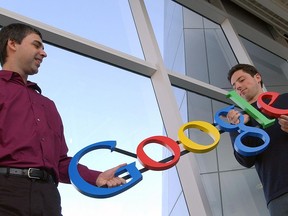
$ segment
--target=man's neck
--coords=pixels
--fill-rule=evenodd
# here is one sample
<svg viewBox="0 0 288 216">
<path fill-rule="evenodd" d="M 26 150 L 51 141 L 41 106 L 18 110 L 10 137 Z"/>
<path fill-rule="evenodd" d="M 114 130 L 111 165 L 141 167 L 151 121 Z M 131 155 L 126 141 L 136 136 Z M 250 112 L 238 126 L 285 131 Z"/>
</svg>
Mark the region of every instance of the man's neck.
<svg viewBox="0 0 288 216">
<path fill-rule="evenodd" d="M 250 100 L 247 102 L 251 104 L 257 102 L 259 96 L 264 92 L 262 88 L 255 97 L 254 97 Z"/>
</svg>

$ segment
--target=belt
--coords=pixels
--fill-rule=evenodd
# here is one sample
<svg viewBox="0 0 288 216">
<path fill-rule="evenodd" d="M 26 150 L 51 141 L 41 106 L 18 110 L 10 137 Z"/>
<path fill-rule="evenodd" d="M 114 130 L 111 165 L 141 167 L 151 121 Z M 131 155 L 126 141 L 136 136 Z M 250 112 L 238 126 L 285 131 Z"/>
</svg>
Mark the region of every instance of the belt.
<svg viewBox="0 0 288 216">
<path fill-rule="evenodd" d="M 0 167 L 0 174 L 11 175 L 22 177 L 24 177 L 35 180 L 39 180 L 47 182 L 51 182 L 55 183 L 53 176 L 46 171 L 42 169 L 34 168 L 25 168 L 27 169 L 16 168 L 4 167 Z"/>
</svg>

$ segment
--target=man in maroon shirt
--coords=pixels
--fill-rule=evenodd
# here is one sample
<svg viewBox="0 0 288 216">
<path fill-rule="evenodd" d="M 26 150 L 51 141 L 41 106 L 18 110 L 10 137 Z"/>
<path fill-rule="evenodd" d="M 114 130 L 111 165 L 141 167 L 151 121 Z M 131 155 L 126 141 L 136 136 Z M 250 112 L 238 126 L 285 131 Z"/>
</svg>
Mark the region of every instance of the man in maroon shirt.
<svg viewBox="0 0 288 216">
<path fill-rule="evenodd" d="M 0 73 L 0 215 L 38 215 L 57 216 L 61 215 L 61 207 L 60 196 L 57 188 L 58 182 L 70 183 L 68 169 L 71 158 L 67 156 L 68 149 L 65 141 L 62 121 L 53 101 L 41 95 L 41 90 L 37 84 L 29 81 L 27 76 L 37 74 L 41 63 L 47 55 L 44 49 L 41 32 L 31 26 L 15 23 L 2 28 L 0 32 L 0 62 L 3 70 Z M 89 170 L 86 166 L 80 165 L 78 168 L 81 175 L 86 181 L 97 186 L 101 186 L 106 185 L 110 187 L 118 186 L 125 183 L 124 179 L 114 176 L 117 169 L 125 165 L 125 163 L 104 172 Z"/>
</svg>

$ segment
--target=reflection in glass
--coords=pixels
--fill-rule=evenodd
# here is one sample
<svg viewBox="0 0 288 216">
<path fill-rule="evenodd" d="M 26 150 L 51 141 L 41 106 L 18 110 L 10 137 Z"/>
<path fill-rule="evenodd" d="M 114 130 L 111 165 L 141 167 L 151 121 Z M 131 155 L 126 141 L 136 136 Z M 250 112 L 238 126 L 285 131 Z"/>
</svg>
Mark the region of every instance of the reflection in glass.
<svg viewBox="0 0 288 216">
<path fill-rule="evenodd" d="M 241 39 L 243 43 L 249 54 L 249 55 L 253 62 L 254 66 L 258 69 L 261 74 L 263 78 L 264 84 L 268 91 L 276 91 L 280 93 L 286 93 L 287 91 L 288 79 L 288 64 L 287 60 L 283 59 L 278 56 L 259 46 L 249 41 L 242 37 L 241 38 Z"/>
<path fill-rule="evenodd" d="M 163 53 L 165 66 L 169 69 L 180 73 L 185 74 L 185 64 L 184 47 L 183 28 L 183 24 L 182 7 L 174 2 L 172 1 L 165 1 L 164 21 L 164 55 Z"/>
<path fill-rule="evenodd" d="M 184 73 L 188 76 L 221 88 L 230 88 L 230 85 L 226 78 L 227 73 L 231 66 L 237 64 L 237 61 L 233 52 L 222 30 L 220 25 L 216 24 L 196 13 L 171 2 L 165 2 L 167 10 L 165 18 L 165 25 L 164 57 L 165 65 L 170 69 L 176 72 Z"/>
<path fill-rule="evenodd" d="M 231 66 L 235 65 L 237 61 L 227 40 L 220 26 L 215 24 L 208 20 L 192 12 L 188 10 L 183 10 L 186 18 L 191 20 L 198 21 L 197 25 L 201 25 L 201 28 L 195 27 L 196 23 L 188 23 L 184 30 L 185 44 L 185 52 L 186 72 L 187 75 L 202 81 L 216 86 L 222 88 L 229 88 L 230 85 L 226 78 L 227 73 Z M 197 15 L 198 19 L 191 19 Z"/>
<path fill-rule="evenodd" d="M 248 169 L 244 170 L 230 172 L 224 172 L 220 174 L 220 178 L 224 211 L 223 215 L 235 215 L 240 216 L 244 215 L 267 216 L 269 215 L 265 200 L 263 195 L 263 191 L 256 172 L 254 169 Z"/>
</svg>

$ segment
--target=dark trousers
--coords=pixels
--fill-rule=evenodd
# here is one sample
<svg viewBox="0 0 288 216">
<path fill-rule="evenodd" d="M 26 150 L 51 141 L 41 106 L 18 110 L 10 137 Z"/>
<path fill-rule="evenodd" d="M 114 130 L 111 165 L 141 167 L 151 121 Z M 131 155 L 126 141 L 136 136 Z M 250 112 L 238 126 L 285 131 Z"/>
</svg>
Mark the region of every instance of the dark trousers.
<svg viewBox="0 0 288 216">
<path fill-rule="evenodd" d="M 288 193 L 285 194 L 281 196 L 274 199 L 268 204 L 268 208 L 271 216 L 288 216 Z"/>
<path fill-rule="evenodd" d="M 59 192 L 56 185 L 52 182 L 45 182 L 38 180 L 32 180 L 24 177 L 0 175 L 0 215 L 3 216 L 61 216 L 61 202 Z"/>
</svg>

